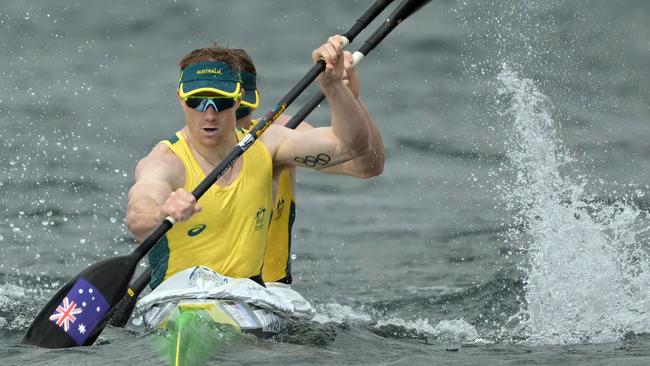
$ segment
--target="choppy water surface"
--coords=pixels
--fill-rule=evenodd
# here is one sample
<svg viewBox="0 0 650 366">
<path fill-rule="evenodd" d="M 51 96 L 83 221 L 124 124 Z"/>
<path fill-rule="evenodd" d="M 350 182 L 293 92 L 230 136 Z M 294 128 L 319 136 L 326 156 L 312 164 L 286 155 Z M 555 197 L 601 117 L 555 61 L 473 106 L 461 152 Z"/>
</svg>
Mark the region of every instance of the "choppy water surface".
<svg viewBox="0 0 650 366">
<path fill-rule="evenodd" d="M 238 336 L 216 349 L 213 364 L 502 364 L 642 365 L 650 362 L 649 246 L 650 116 L 650 5 L 644 1 L 502 1 L 466 2 L 434 1 L 402 24 L 359 68 L 363 98 L 384 135 L 388 158 L 384 175 L 367 181 L 301 172 L 298 186 L 299 216 L 294 228 L 294 284 L 319 310 L 314 323 L 296 325 L 271 341 Z M 32 318 L 56 289 L 85 267 L 101 259 L 130 251 L 132 241 L 122 222 L 135 162 L 157 142 L 183 125 L 174 92 L 178 60 L 189 50 L 215 41 L 248 49 L 258 64 L 264 112 L 308 70 L 311 50 L 333 32 L 346 30 L 371 2 L 267 2 L 259 0 L 219 6 L 208 1 L 126 4 L 95 2 L 62 5 L 53 2 L 9 3 L 1 9 L 0 164 L 0 356 L 6 365 L 98 364 L 160 365 L 152 350 L 152 336 L 133 323 L 126 330 L 108 329 L 95 347 L 47 351 L 17 344 Z M 326 123 L 326 107 L 309 116 L 314 124 Z"/>
</svg>

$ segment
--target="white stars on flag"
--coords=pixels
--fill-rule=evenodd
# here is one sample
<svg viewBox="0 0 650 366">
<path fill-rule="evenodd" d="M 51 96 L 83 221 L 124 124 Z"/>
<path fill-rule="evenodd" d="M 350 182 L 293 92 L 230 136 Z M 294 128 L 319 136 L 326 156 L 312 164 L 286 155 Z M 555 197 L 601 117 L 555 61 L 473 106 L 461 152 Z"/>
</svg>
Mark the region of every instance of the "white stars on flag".
<svg viewBox="0 0 650 366">
<path fill-rule="evenodd" d="M 110 307 L 100 290 L 87 280 L 81 277 L 75 282 L 57 308 L 50 316 L 50 320 L 72 337 L 77 345 L 89 345 L 88 340 L 97 335 L 97 328 L 102 322 Z M 53 334 L 57 336 L 61 336 L 58 333 Z"/>
</svg>

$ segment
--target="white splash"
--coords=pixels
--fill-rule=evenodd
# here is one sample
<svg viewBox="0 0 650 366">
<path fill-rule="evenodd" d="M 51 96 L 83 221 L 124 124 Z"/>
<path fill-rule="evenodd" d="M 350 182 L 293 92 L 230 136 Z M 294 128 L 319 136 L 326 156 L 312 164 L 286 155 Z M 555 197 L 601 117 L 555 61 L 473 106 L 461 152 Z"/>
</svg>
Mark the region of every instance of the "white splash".
<svg viewBox="0 0 650 366">
<path fill-rule="evenodd" d="M 316 311 L 313 320 L 320 323 L 327 323 L 331 322 L 340 324 L 346 322 L 362 322 L 366 323 L 372 321 L 372 316 L 360 310 L 353 309 L 351 306 L 338 304 L 339 303 L 330 303 L 328 304 L 319 304 L 314 306 Z"/>
<path fill-rule="evenodd" d="M 313 320 L 322 323 L 327 323 L 332 322 L 336 323 L 371 324 L 372 326 L 379 327 L 390 325 L 402 327 L 417 334 L 430 337 L 440 341 L 457 343 L 462 344 L 483 344 L 488 342 L 481 338 L 476 328 L 463 319 L 441 320 L 436 326 L 432 326 L 428 318 L 418 318 L 414 320 L 407 320 L 394 316 L 387 316 L 374 311 L 366 312 L 347 305 L 342 305 L 334 303 L 315 305 L 317 312 Z"/>
<path fill-rule="evenodd" d="M 479 334 L 476 328 L 463 319 L 454 319 L 450 320 L 441 320 L 432 331 L 432 334 L 439 340 L 449 342 L 462 343 L 466 344 L 471 343 L 487 343 L 487 341 L 479 337 Z"/>
<path fill-rule="evenodd" d="M 420 334 L 429 336 L 439 341 L 450 343 L 468 344 L 473 343 L 484 343 L 488 342 L 478 336 L 479 334 L 476 328 L 463 319 L 441 320 L 435 327 L 430 324 L 429 319 L 403 320 L 397 317 L 389 317 L 391 318 L 382 319 L 377 322 L 377 326 L 391 325 L 400 326 Z"/>
<path fill-rule="evenodd" d="M 572 159 L 565 151 L 558 138 L 549 99 L 539 91 L 532 80 L 520 77 L 505 65 L 498 77 L 501 96 L 511 98 L 506 114 L 514 118 L 507 154 L 515 170 L 515 181 L 502 192 L 508 207 L 516 212 L 515 223 L 524 230 L 514 234 L 517 244 L 528 253 L 528 262 L 520 266 L 527 275 L 525 282 L 525 301 L 519 314 L 512 318 L 508 326 L 517 323 L 528 340 L 534 343 L 556 344 L 615 341 L 627 332 L 646 332 L 650 330 L 650 261 L 648 255 L 647 233 L 650 229 L 647 214 L 622 200 L 612 203 L 599 202 L 584 191 L 588 181 L 580 176 L 577 182 L 572 181 L 570 165 Z"/>
</svg>

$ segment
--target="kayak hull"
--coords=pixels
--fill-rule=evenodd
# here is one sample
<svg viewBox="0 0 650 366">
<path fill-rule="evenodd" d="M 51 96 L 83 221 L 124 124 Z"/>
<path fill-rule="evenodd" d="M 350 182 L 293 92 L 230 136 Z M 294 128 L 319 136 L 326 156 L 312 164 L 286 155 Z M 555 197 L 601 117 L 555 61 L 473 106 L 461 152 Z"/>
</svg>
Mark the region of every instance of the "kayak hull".
<svg viewBox="0 0 650 366">
<path fill-rule="evenodd" d="M 203 319 L 217 324 L 231 327 L 235 330 L 244 333 L 250 333 L 262 338 L 269 338 L 281 331 L 290 322 L 289 318 L 282 316 L 275 312 L 249 304 L 230 300 L 216 299 L 185 299 L 181 300 L 160 303 L 147 310 L 144 317 L 145 326 L 152 329 L 161 329 L 168 328 L 170 324 L 174 323 L 182 313 L 192 311 Z"/>
</svg>

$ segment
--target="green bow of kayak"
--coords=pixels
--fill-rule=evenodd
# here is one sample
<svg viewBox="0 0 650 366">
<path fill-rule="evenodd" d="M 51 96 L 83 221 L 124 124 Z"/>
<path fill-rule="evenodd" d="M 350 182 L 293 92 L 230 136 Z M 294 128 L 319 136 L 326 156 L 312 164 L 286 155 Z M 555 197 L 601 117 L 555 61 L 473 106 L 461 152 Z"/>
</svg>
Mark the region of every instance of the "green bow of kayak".
<svg viewBox="0 0 650 366">
<path fill-rule="evenodd" d="M 202 364 L 217 354 L 219 346 L 231 339 L 236 333 L 236 329 L 224 324 L 215 323 L 205 309 L 194 307 L 179 307 L 175 311 L 179 312 L 169 320 L 166 325 L 158 330 L 157 336 L 153 338 L 153 348 L 160 357 L 166 361 L 168 365 L 181 366 L 194 366 Z"/>
</svg>

